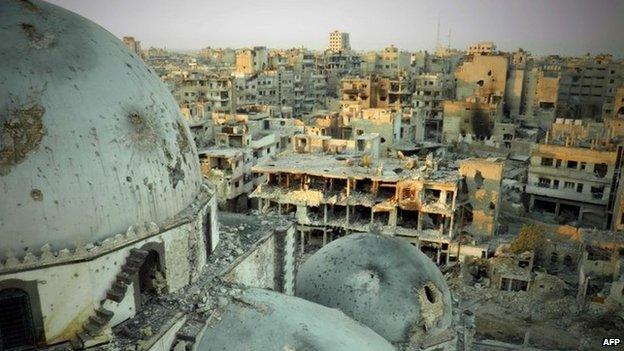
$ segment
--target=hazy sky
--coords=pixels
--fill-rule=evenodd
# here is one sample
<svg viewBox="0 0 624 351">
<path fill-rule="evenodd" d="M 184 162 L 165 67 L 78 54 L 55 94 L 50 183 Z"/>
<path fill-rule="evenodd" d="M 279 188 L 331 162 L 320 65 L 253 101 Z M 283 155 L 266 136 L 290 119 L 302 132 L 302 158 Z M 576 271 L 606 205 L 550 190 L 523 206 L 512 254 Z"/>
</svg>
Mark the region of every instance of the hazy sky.
<svg viewBox="0 0 624 351">
<path fill-rule="evenodd" d="M 51 0 L 56 4 L 76 12 L 98 23 L 119 37 L 130 35 L 142 41 L 142 47 L 156 46 L 177 49 L 196 49 L 207 46 L 218 47 L 240 47 L 258 45 L 281 48 L 304 46 L 314 49 L 326 48 L 329 31 L 336 29 L 351 33 L 351 47 L 356 50 L 380 49 L 390 44 L 406 50 L 431 50 L 435 45 L 438 15 L 441 23 L 440 38 L 446 43 L 449 29 L 451 29 L 451 46 L 465 49 L 469 43 L 482 40 L 493 40 L 501 50 L 510 51 L 520 47 L 538 54 L 557 53 L 568 55 L 608 52 L 620 57 L 624 56 L 624 0 L 352 0 L 165 0 Z"/>
</svg>

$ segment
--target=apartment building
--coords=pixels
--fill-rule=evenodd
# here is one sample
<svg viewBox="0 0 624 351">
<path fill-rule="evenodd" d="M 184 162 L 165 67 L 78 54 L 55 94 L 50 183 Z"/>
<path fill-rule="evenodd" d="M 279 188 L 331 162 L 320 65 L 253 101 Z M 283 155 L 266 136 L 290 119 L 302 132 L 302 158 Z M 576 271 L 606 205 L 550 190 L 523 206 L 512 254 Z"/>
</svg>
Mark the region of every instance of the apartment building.
<svg viewBox="0 0 624 351">
<path fill-rule="evenodd" d="M 302 240 L 318 240 L 324 245 L 334 238 L 353 232 L 379 231 L 404 237 L 425 251 L 439 264 L 457 258 L 457 251 L 450 251 L 451 243 L 460 231 L 478 237 L 491 237 L 496 231 L 495 219 L 497 215 L 502 171 L 502 162 L 498 160 L 463 160 L 461 169 L 452 163 L 434 159 L 431 155 L 422 160 L 386 158 L 377 158 L 372 151 L 379 137 L 373 133 L 363 134 L 350 143 L 325 137 L 299 136 L 292 152 L 285 152 L 270 160 L 253 167 L 254 172 L 266 175 L 266 182 L 258 186 L 251 196 L 258 199 L 259 209 L 263 212 L 275 212 L 284 215 L 291 214 L 297 221 Z M 486 172 L 493 166 L 497 171 L 491 174 Z"/>
<path fill-rule="evenodd" d="M 439 73 L 437 74 L 422 74 L 415 77 L 414 82 L 414 92 L 412 96 L 412 106 L 414 110 L 413 118 L 415 119 L 411 124 L 418 126 L 416 128 L 415 141 L 427 141 L 442 142 L 442 136 L 444 101 L 454 98 L 454 80 L 452 76 L 445 74 Z"/>
<path fill-rule="evenodd" d="M 493 42 L 489 41 L 481 41 L 483 42 L 478 42 L 471 45 L 469 47 L 467 51 L 467 55 L 488 55 L 492 54 L 496 52 L 496 46 Z"/>
<path fill-rule="evenodd" d="M 597 55 L 599 56 L 570 59 L 557 63 L 561 66 L 561 75 L 558 99 L 561 111 L 558 116 L 570 118 L 590 117 L 598 120 L 612 115 L 615 95 L 618 87 L 624 86 L 624 62 L 613 59 L 610 55 Z"/>
<path fill-rule="evenodd" d="M 268 68 L 269 64 L 269 54 L 267 48 L 262 46 L 258 46 L 251 49 L 246 49 L 242 50 L 236 54 L 235 73 L 238 75 L 253 74 Z"/>
<path fill-rule="evenodd" d="M 329 34 L 329 41 L 328 50 L 335 52 L 339 52 L 348 51 L 351 49 L 350 44 L 349 33 L 339 31 L 335 30 Z"/>
<path fill-rule="evenodd" d="M 619 181 L 622 164 L 622 148 L 611 143 L 603 137 L 605 130 L 603 125 L 583 125 L 581 121 L 559 119 L 553 125 L 552 134 L 542 143 L 536 145 L 532 148 L 526 192 L 530 197 L 529 210 L 543 219 L 573 226 L 606 229 L 611 227 L 613 223 L 615 200 L 621 190 Z"/>
<path fill-rule="evenodd" d="M 235 105 L 232 99 L 234 93 L 233 90 L 232 80 L 229 76 L 207 72 L 191 72 L 180 81 L 176 82 L 173 91 L 174 97 L 191 123 L 201 122 L 203 119 L 208 118 L 210 113 L 230 111 Z"/>
</svg>

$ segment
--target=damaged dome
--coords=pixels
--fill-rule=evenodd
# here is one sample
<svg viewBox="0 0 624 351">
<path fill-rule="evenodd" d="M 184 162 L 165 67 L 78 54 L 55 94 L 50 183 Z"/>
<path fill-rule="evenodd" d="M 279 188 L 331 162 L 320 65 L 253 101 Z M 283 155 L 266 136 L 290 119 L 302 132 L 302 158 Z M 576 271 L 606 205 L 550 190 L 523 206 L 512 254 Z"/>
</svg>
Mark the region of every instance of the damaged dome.
<svg viewBox="0 0 624 351">
<path fill-rule="evenodd" d="M 176 103 L 167 88 L 139 57 L 128 51 L 121 41 L 102 28 L 83 17 L 51 4 L 34 0 L 2 0 L 0 4 L 0 176 L 0 239 L 2 246 L 0 260 L 9 248 L 20 256 L 27 250 L 38 251 L 43 245 L 50 244 L 54 250 L 72 246 L 76 243 L 96 242 L 126 231 L 133 224 L 148 222 L 159 223 L 179 213 L 189 205 L 199 192 L 202 180 L 195 147 Z"/>
<path fill-rule="evenodd" d="M 235 350 L 278 351 L 310 350 L 321 351 L 390 351 L 395 349 L 391 344 L 370 329 L 354 321 L 338 310 L 328 308 L 297 298 L 262 289 L 253 288 L 246 291 L 239 297 L 234 297 L 217 320 L 210 321 L 196 348 L 197 351 Z"/>
<path fill-rule="evenodd" d="M 447 329 L 451 321 L 451 301 L 449 289 L 440 271 L 430 259 L 419 250 L 403 239 L 367 233 L 349 235 L 334 241 L 323 247 L 302 264 L 298 272 L 296 282 L 296 295 L 310 301 L 332 308 L 338 308 L 351 317 L 369 327 L 388 340 L 397 343 L 422 341 L 425 337 L 435 335 Z"/>
</svg>

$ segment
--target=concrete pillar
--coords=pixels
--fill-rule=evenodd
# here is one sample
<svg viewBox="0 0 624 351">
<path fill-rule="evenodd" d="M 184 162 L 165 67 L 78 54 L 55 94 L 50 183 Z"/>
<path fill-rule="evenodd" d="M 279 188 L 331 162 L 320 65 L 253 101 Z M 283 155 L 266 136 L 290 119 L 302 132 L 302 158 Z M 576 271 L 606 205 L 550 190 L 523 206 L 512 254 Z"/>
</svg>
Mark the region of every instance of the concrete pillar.
<svg viewBox="0 0 624 351">
<path fill-rule="evenodd" d="M 560 205 L 562 205 L 558 202 L 556 202 L 555 215 L 555 216 L 559 216 L 560 212 Z M 579 212 L 580 214 L 580 211 Z"/>
<path fill-rule="evenodd" d="M 422 230 L 423 217 L 423 213 L 419 211 L 418 214 L 418 219 L 417 230 Z"/>
<path fill-rule="evenodd" d="M 450 217 L 450 221 L 448 233 L 449 238 L 453 238 L 454 230 L 454 224 L 455 212 L 453 208 L 453 211 Z"/>
<path fill-rule="evenodd" d="M 441 249 L 439 248 L 437 248 L 436 257 L 436 261 L 437 265 L 440 265 L 441 261 Z"/>
<path fill-rule="evenodd" d="M 347 181 L 346 194 L 347 198 L 350 194 L 350 183 L 351 183 L 349 178 L 347 178 L 346 181 Z"/>
<path fill-rule="evenodd" d="M 394 209 L 389 212 L 389 221 L 387 225 L 392 228 L 395 228 L 397 224 L 398 210 L 397 212 L 396 206 Z"/>
<path fill-rule="evenodd" d="M 348 227 L 349 223 L 349 206 L 347 203 L 346 208 L 346 224 Z"/>
<path fill-rule="evenodd" d="M 324 247 L 327 243 L 327 230 L 324 226 L 323 231 L 323 245 Z"/>
<path fill-rule="evenodd" d="M 301 253 L 302 255 L 305 251 L 305 235 L 303 231 L 301 230 L 299 230 L 300 236 L 300 247 Z"/>
<path fill-rule="evenodd" d="M 324 204 L 324 211 L 323 224 L 326 225 L 327 221 L 327 212 L 328 214 L 327 208 L 327 204 Z"/>
</svg>

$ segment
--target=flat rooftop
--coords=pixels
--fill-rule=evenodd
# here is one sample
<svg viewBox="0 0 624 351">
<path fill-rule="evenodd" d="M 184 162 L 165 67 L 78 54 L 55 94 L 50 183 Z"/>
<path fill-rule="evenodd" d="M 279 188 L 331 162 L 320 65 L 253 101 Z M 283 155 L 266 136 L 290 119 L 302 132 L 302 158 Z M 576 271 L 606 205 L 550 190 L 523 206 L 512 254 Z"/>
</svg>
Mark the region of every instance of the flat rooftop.
<svg viewBox="0 0 624 351">
<path fill-rule="evenodd" d="M 408 169 L 408 159 L 388 158 L 372 160 L 370 166 L 366 167 L 362 165 L 362 156 L 356 155 L 303 154 L 290 151 L 281 154 L 253 167 L 252 171 L 260 173 L 292 173 L 334 178 L 341 178 L 370 179 L 378 181 L 395 182 L 403 180 L 415 180 L 439 182 L 455 182 L 461 178 L 454 162 L 439 160 L 439 166 L 438 170 L 429 169 L 422 160 L 415 161 L 412 169 Z"/>
</svg>

